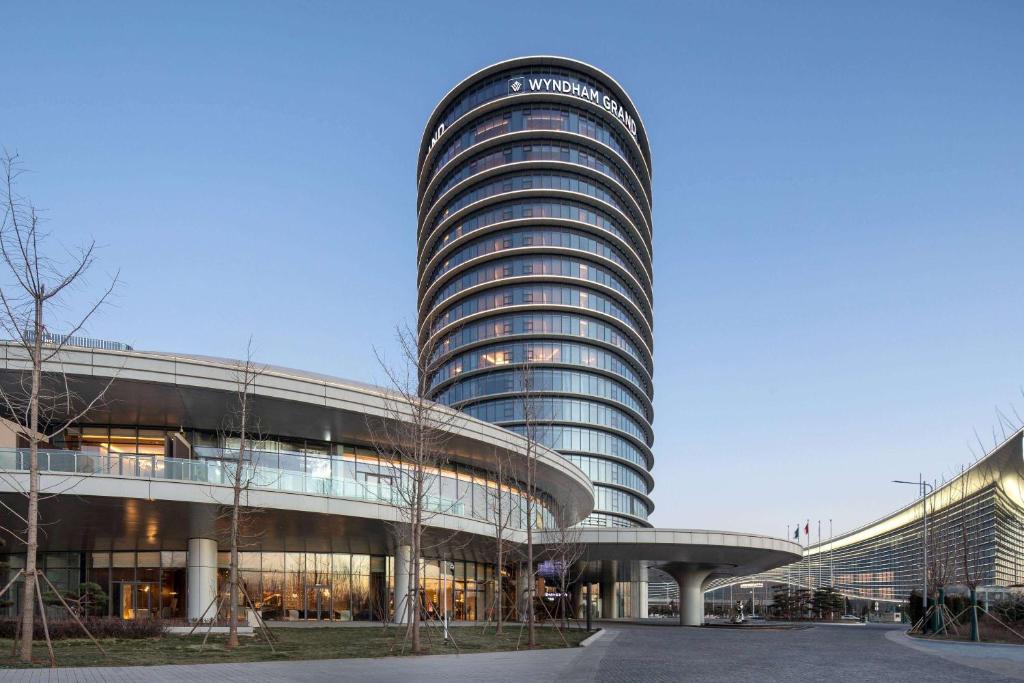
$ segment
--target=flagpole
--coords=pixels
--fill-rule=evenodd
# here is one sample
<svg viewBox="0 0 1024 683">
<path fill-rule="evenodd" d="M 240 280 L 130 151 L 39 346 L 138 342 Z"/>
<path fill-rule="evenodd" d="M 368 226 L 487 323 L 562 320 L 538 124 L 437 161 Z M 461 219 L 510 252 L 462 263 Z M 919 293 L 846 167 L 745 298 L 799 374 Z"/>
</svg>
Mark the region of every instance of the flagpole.
<svg viewBox="0 0 1024 683">
<path fill-rule="evenodd" d="M 830 549 L 829 553 L 830 567 L 830 585 L 834 590 L 834 575 L 833 546 L 833 529 L 832 520 L 830 517 L 829 524 L 829 531 Z"/>
<path fill-rule="evenodd" d="M 791 564 L 786 564 L 786 573 L 785 577 L 787 588 L 787 613 L 789 613 L 786 618 L 791 618 L 791 609 L 792 605 L 791 590 Z M 791 540 L 789 524 L 787 526 L 787 530 L 786 535 L 787 541 Z"/>
<path fill-rule="evenodd" d="M 817 541 L 818 548 L 817 561 L 818 577 L 817 586 L 819 590 L 821 588 L 822 578 L 821 545 L 821 521 L 819 518 L 818 523 L 818 543 Z"/>
</svg>

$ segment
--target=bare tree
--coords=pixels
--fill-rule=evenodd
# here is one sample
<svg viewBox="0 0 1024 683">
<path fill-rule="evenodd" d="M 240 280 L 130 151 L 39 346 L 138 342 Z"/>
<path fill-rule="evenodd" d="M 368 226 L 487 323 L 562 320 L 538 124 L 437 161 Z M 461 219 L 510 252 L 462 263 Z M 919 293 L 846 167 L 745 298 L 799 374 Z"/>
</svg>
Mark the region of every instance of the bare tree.
<svg viewBox="0 0 1024 683">
<path fill-rule="evenodd" d="M 68 254 L 63 263 L 48 255 L 45 248 L 49 234 L 42 230 L 40 217 L 35 207 L 17 192 L 16 185 L 22 172 L 17 155 L 3 155 L 3 218 L 0 227 L 0 257 L 10 279 L 0 290 L 0 324 L 5 334 L 24 350 L 30 365 L 27 379 L 23 377 L 19 387 L 0 391 L 2 407 L 17 427 L 18 435 L 29 443 L 29 479 L 26 515 L 16 515 L 25 525 L 24 533 L 11 533 L 25 544 L 26 553 L 21 611 L 21 641 L 19 655 L 22 662 L 31 662 L 35 612 L 33 596 L 37 591 L 37 558 L 40 521 L 39 509 L 40 489 L 39 446 L 62 434 L 70 425 L 80 420 L 101 401 L 114 378 L 93 395 L 85 400 L 72 389 L 72 382 L 60 368 L 61 354 L 71 338 L 81 331 L 91 317 L 108 299 L 119 281 L 115 273 L 107 286 L 82 315 L 68 321 L 65 335 L 53 334 L 47 326 L 52 309 L 59 308 L 76 285 L 82 285 L 95 260 L 95 241 Z M 48 382 L 43 367 L 50 363 L 57 365 L 58 370 Z"/>
<path fill-rule="evenodd" d="M 249 528 L 249 517 L 257 511 L 248 505 L 248 492 L 258 475 L 258 464 L 253 456 L 253 442 L 261 440 L 258 431 L 258 420 L 255 413 L 255 386 L 264 369 L 253 362 L 252 340 L 250 336 L 245 359 L 237 364 L 235 381 L 236 385 L 235 404 L 228 430 L 232 435 L 237 434 L 238 446 L 232 466 L 228 470 L 231 477 L 232 491 L 232 504 L 225 512 L 229 520 L 229 543 L 230 551 L 228 589 L 228 602 L 229 637 L 226 646 L 228 650 L 238 646 L 238 605 L 242 594 L 239 567 L 239 549 L 242 542 L 243 528 Z"/>
<path fill-rule="evenodd" d="M 972 527 L 968 505 L 968 495 L 971 487 L 969 481 L 971 477 L 976 476 L 984 477 L 985 473 L 979 472 L 980 467 L 976 466 L 970 471 L 962 471 L 960 479 L 959 508 L 959 524 L 962 566 L 962 581 L 969 588 L 970 608 L 970 634 L 971 640 L 976 642 L 980 641 L 978 614 L 977 589 L 982 582 L 983 577 L 979 569 L 981 557 L 981 552 L 976 522 Z"/>
<path fill-rule="evenodd" d="M 507 532 L 512 525 L 515 517 L 518 513 L 517 496 L 511 495 L 516 481 L 510 476 L 513 470 L 510 456 L 507 450 L 493 448 L 493 468 L 491 474 L 494 481 L 492 486 L 489 482 L 486 488 L 487 496 L 486 506 L 488 519 L 494 529 L 495 559 L 495 583 L 493 605 L 497 636 L 503 633 L 504 615 L 504 594 L 502 578 L 502 572 L 508 561 L 510 546 Z"/>
<path fill-rule="evenodd" d="M 933 495 L 931 501 L 926 497 L 924 504 L 930 506 L 929 518 L 936 521 L 928 536 L 928 565 L 926 569 L 928 576 L 928 586 L 935 594 L 934 608 L 931 619 L 934 632 L 945 631 L 947 617 L 945 604 L 946 588 L 955 579 L 957 556 L 957 540 L 948 518 L 941 518 L 937 515 L 938 501 Z"/>
<path fill-rule="evenodd" d="M 533 369 L 527 361 L 516 369 L 517 409 L 516 419 L 520 421 L 522 434 L 525 438 L 525 449 L 520 480 L 525 488 L 523 497 L 526 515 L 526 552 L 527 594 L 525 598 L 526 618 L 528 630 L 528 648 L 536 648 L 536 617 L 534 604 L 536 588 L 536 562 L 534 542 L 534 532 L 540 515 L 537 504 L 537 462 L 546 426 L 542 400 L 535 390 Z"/>
<path fill-rule="evenodd" d="M 436 515 L 448 512 L 440 498 L 440 469 L 448 460 L 448 446 L 454 432 L 465 421 L 460 413 L 427 399 L 431 364 L 434 354 L 430 345 L 418 351 L 415 333 L 406 325 L 395 328 L 401 356 L 399 365 L 393 368 L 378 351 L 377 360 L 387 379 L 388 385 L 384 400 L 384 416 L 367 419 L 372 442 L 388 472 L 387 482 L 381 484 L 381 491 L 399 511 L 399 522 L 393 527 L 398 544 L 410 546 L 409 591 L 407 595 L 395 595 L 396 616 L 404 612 L 407 639 L 413 653 L 421 652 L 419 595 L 421 581 L 420 566 L 425 550 L 424 530 Z"/>
</svg>

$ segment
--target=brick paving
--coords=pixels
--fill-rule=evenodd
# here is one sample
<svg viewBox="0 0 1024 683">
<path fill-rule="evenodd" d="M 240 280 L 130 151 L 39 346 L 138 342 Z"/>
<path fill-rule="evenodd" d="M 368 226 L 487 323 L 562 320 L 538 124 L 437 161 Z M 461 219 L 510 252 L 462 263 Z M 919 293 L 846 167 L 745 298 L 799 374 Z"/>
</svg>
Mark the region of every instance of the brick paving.
<svg viewBox="0 0 1024 683">
<path fill-rule="evenodd" d="M 798 682 L 888 680 L 896 681 L 925 680 L 934 683 L 973 681 L 1024 681 L 1024 647 L 956 645 L 944 650 L 942 644 L 909 642 L 897 628 L 874 626 L 821 626 L 791 630 L 759 629 L 680 628 L 671 626 L 615 624 L 589 647 L 564 650 L 372 659 L 163 666 L 157 667 L 12 670 L 0 671 L 0 682 L 181 683 L 200 680 L 221 682 L 357 680 L 361 682 L 392 681 L 487 681 L 491 683 L 553 681 L 572 683 L 579 681 L 631 682 L 636 681 L 765 681 Z"/>
<path fill-rule="evenodd" d="M 1005 646 L 986 646 L 987 655 L 971 658 L 956 657 L 950 658 L 912 648 L 888 635 L 903 636 L 900 628 L 874 625 L 826 626 L 781 630 L 762 628 L 685 628 L 643 625 L 618 628 L 613 647 L 608 649 L 597 669 L 596 681 L 732 681 L 738 683 L 772 681 L 786 682 L 899 681 L 924 680 L 934 683 L 973 681 L 1024 681 L 1024 661 L 1008 661 Z M 960 664 L 969 660 L 973 666 Z M 1024 654 L 1023 648 L 1014 653 Z"/>
</svg>

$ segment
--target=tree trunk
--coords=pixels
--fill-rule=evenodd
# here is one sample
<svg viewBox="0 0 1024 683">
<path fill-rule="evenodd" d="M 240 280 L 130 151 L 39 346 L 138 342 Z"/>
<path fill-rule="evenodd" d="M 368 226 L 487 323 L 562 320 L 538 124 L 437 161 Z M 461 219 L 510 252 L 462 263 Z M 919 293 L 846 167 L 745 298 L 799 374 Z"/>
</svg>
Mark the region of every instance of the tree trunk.
<svg viewBox="0 0 1024 683">
<path fill-rule="evenodd" d="M 531 492 L 527 490 L 527 563 L 526 569 L 527 573 L 527 594 L 526 598 L 528 633 L 528 648 L 536 648 L 535 629 L 535 620 L 533 594 L 535 589 L 533 572 L 534 560 L 534 553 L 532 527 L 532 500 L 530 496 Z M 528 462 L 527 467 L 531 467 Z"/>
<path fill-rule="evenodd" d="M 498 542 L 497 557 L 497 564 L 495 568 L 495 586 L 496 618 L 496 635 L 501 635 L 503 632 L 503 591 L 502 578 L 503 556 L 502 540 L 499 536 Z M 500 499 L 500 487 L 499 489 L 499 501 Z M 499 504 L 499 515 L 500 513 L 500 502 Z"/>
<path fill-rule="evenodd" d="M 416 503 L 414 507 L 411 534 L 412 538 L 411 559 L 413 563 L 413 573 L 412 590 L 413 598 L 410 605 L 411 617 L 409 621 L 411 632 L 411 647 L 414 654 L 420 654 L 419 601 L 421 538 L 421 524 L 423 500 L 423 478 L 422 465 L 417 465 L 415 488 L 414 494 Z"/>
<path fill-rule="evenodd" d="M 503 480 L 502 471 L 502 464 L 499 456 L 496 465 L 497 492 L 496 496 L 497 506 L 497 515 L 495 521 L 497 550 L 496 554 L 495 579 L 496 624 L 496 635 L 501 635 L 503 631 L 503 600 L 504 596 L 502 578 L 502 569 L 504 565 L 504 544 L 503 535 L 505 523 L 502 484 Z"/>
<path fill-rule="evenodd" d="M 945 632 L 945 616 L 944 612 L 945 600 L 945 590 L 943 586 L 938 589 L 937 608 L 935 613 L 936 615 L 936 624 L 935 633 Z"/>
<path fill-rule="evenodd" d="M 564 557 L 561 569 L 560 603 L 562 607 L 562 618 L 563 630 L 568 630 L 569 617 L 568 616 L 569 603 L 567 599 L 567 571 L 564 566 Z"/>
<path fill-rule="evenodd" d="M 971 642 L 980 642 L 980 634 L 978 618 L 977 591 L 973 586 L 970 590 L 970 595 L 971 607 L 970 611 L 971 615 L 970 625 L 971 629 Z"/>
<path fill-rule="evenodd" d="M 240 448 L 240 456 L 236 468 L 230 536 L 229 600 L 228 618 L 229 622 L 229 635 L 226 645 L 226 649 L 232 649 L 238 646 L 238 611 L 239 585 L 238 566 L 239 554 L 238 550 L 239 538 L 242 455 L 244 451 L 244 441 Z"/>
<path fill-rule="evenodd" d="M 22 635 L 19 660 L 25 663 L 31 663 L 34 628 L 34 610 L 38 541 L 38 513 L 40 478 L 38 456 L 39 400 L 41 380 L 42 342 L 43 335 L 42 304 L 45 291 L 41 290 L 35 301 L 34 330 L 31 385 L 29 438 L 30 446 L 29 497 L 27 515 L 27 531 L 24 582 L 22 597 Z"/>
</svg>

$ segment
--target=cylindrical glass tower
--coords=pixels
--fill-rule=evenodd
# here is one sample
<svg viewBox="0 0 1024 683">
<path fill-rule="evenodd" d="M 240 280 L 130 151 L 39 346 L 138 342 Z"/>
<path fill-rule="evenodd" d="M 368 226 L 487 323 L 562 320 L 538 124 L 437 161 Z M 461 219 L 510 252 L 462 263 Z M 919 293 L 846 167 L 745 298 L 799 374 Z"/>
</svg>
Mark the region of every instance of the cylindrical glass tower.
<svg viewBox="0 0 1024 683">
<path fill-rule="evenodd" d="M 596 511 L 583 523 L 604 526 L 649 526 L 653 432 L 653 346 L 651 168 L 650 149 L 640 117 L 626 92 L 609 75 L 585 63 L 561 57 L 538 56 L 514 59 L 489 66 L 461 82 L 441 100 L 427 123 L 418 156 L 418 330 L 420 347 L 435 354 L 429 383 L 431 398 L 515 431 L 523 431 L 522 371 L 529 362 L 531 404 L 545 425 L 537 437 L 581 467 L 595 483 Z"/>
</svg>

